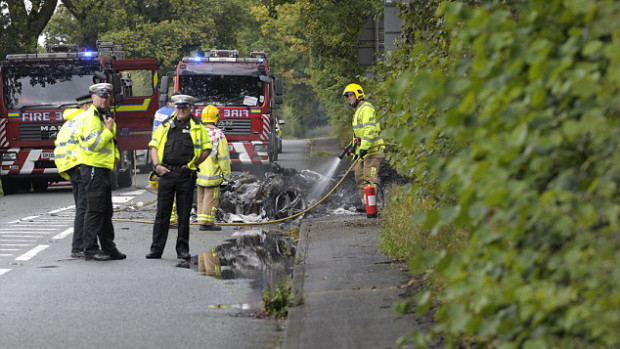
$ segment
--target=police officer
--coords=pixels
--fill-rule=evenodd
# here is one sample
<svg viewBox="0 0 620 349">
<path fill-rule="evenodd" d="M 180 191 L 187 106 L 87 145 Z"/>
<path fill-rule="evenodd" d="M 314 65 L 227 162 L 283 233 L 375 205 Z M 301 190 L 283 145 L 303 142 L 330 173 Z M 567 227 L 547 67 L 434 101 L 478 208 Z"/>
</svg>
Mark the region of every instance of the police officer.
<svg viewBox="0 0 620 349">
<path fill-rule="evenodd" d="M 219 113 L 218 108 L 212 105 L 208 105 L 202 111 L 201 118 L 205 126 L 213 148 L 210 154 L 204 162 L 200 164 L 197 182 L 197 191 L 198 199 L 197 216 L 201 231 L 218 231 L 222 228 L 215 225 L 215 218 L 219 201 L 220 185 L 224 179 L 229 180 L 231 172 L 230 160 L 227 140 L 223 132 L 215 126 L 219 117 Z"/>
<path fill-rule="evenodd" d="M 79 128 L 81 118 L 85 110 L 88 110 L 92 101 L 90 94 L 76 98 L 79 108 L 71 108 L 64 110 L 63 115 L 65 122 L 59 131 L 55 140 L 54 159 L 55 163 L 60 175 L 64 178 L 71 181 L 72 189 L 76 211 L 74 219 L 74 227 L 71 254 L 71 258 L 79 258 L 84 257 L 83 233 L 84 219 L 87 207 L 87 200 L 84 186 L 82 185 L 80 167 L 78 160 L 79 138 L 77 133 Z"/>
<path fill-rule="evenodd" d="M 175 112 L 175 104 L 170 100 L 166 105 L 157 110 L 154 116 L 153 125 L 153 134 L 159 125 L 168 120 L 172 117 Z M 170 222 L 170 228 L 177 228 L 178 218 L 176 204 L 173 199 L 173 205 Z"/>
<path fill-rule="evenodd" d="M 147 259 L 157 259 L 161 258 L 167 239 L 173 202 L 176 194 L 176 203 L 178 214 L 178 232 L 176 246 L 177 258 L 186 260 L 190 260 L 189 247 L 189 222 L 196 179 L 197 166 L 206 159 L 212 148 L 207 132 L 200 120 L 191 114 L 190 107 L 195 101 L 193 97 L 186 95 L 174 95 L 171 99 L 175 106 L 175 112 L 170 118 L 158 126 L 149 145 L 151 149 L 151 158 L 156 172 L 160 177 L 157 195 L 157 211 L 153 229 L 153 239 Z"/>
<path fill-rule="evenodd" d="M 110 176 L 109 172 L 113 170 L 119 154 L 116 144 L 116 126 L 115 121 L 109 111 L 110 99 L 113 88 L 110 83 L 98 83 L 89 87 L 93 104 L 84 112 L 79 129 L 79 145 L 78 160 L 81 165 L 81 179 L 86 190 L 87 206 L 84 224 L 83 238 L 85 259 L 101 261 L 126 259 L 126 255 L 118 251 L 114 242 L 114 230 L 112 222 L 113 213 Z M 98 237 L 102 251 L 98 251 L 97 242 Z"/>
<path fill-rule="evenodd" d="M 355 154 L 361 159 L 356 164 L 354 171 L 356 182 L 361 194 L 362 202 L 364 202 L 364 188 L 368 185 L 375 185 L 378 180 L 378 173 L 381 160 L 384 156 L 383 149 L 384 140 L 379 135 L 381 130 L 379 122 L 376 120 L 375 109 L 369 102 L 365 101 L 365 95 L 362 87 L 358 84 L 348 84 L 344 90 L 342 95 L 346 97 L 349 104 L 355 110 L 352 122 L 355 143 L 355 138 L 360 138 L 360 144 L 355 149 Z"/>
</svg>

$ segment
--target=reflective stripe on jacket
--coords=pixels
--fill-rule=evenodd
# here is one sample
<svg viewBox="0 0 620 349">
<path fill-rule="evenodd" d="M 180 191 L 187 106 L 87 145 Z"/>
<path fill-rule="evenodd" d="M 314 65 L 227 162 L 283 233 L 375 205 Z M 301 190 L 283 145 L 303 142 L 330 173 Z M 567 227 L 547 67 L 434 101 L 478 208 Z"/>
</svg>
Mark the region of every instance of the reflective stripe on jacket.
<svg viewBox="0 0 620 349">
<path fill-rule="evenodd" d="M 78 134 L 81 116 L 84 110 L 80 109 L 68 109 L 63 112 L 63 116 L 66 120 L 58 133 L 55 141 L 54 158 L 55 164 L 58 169 L 60 175 L 65 179 L 70 180 L 69 175 L 65 172 L 79 164 L 78 156 L 79 144 L 79 139 Z"/>
<path fill-rule="evenodd" d="M 219 128 L 207 126 L 206 130 L 210 138 L 213 149 L 207 159 L 198 166 L 200 170 L 197 176 L 197 185 L 206 187 L 219 186 L 222 182 L 224 177 L 228 178 L 231 173 L 230 159 L 227 140 L 223 132 Z"/>
<path fill-rule="evenodd" d="M 197 169 L 196 162 L 201 155 L 202 151 L 212 149 L 212 145 L 211 144 L 205 128 L 201 123 L 195 121 L 194 117 L 190 115 L 190 135 L 192 139 L 194 153 L 194 157 L 192 159 L 187 165 L 190 169 L 196 171 Z M 171 118 L 158 126 L 153 134 L 152 139 L 147 146 L 156 148 L 158 153 L 158 160 L 160 164 L 163 164 L 164 149 L 168 138 L 168 132 L 170 129 L 170 120 L 174 121 L 177 117 L 176 112 Z"/>
<path fill-rule="evenodd" d="M 368 154 L 379 152 L 384 149 L 384 140 L 379 136 L 380 132 L 380 125 L 375 116 L 375 108 L 369 103 L 363 100 L 357 108 L 356 108 L 352 123 L 354 133 L 354 137 L 359 137 L 361 141 L 360 146 L 356 147 L 355 154 L 359 154 L 359 150 L 362 149 L 368 150 Z"/>
<path fill-rule="evenodd" d="M 79 139 L 79 146 L 78 159 L 79 163 L 95 167 L 104 168 L 114 170 L 115 161 L 118 157 L 119 153 L 115 142 L 116 138 L 116 124 L 114 124 L 112 131 L 105 127 L 98 110 L 93 104 L 82 115 L 78 133 Z"/>
</svg>

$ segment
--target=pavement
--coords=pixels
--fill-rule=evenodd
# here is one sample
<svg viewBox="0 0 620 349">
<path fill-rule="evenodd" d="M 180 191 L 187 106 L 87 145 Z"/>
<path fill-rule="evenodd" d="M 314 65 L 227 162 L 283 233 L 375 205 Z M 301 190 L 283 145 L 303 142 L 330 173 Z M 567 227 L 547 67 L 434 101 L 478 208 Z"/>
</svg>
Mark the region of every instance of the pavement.
<svg viewBox="0 0 620 349">
<path fill-rule="evenodd" d="M 301 226 L 293 283 L 293 294 L 302 304 L 289 309 L 283 348 L 287 349 L 306 348 L 396 348 L 398 339 L 416 330 L 428 327 L 429 319 L 413 313 L 401 315 L 394 312 L 394 306 L 397 301 L 405 299 L 412 290 L 406 287 L 411 278 L 405 263 L 394 263 L 378 249 L 378 239 L 381 232 L 380 219 L 370 219 L 362 215 L 331 218 L 323 221 L 305 222 Z"/>
</svg>

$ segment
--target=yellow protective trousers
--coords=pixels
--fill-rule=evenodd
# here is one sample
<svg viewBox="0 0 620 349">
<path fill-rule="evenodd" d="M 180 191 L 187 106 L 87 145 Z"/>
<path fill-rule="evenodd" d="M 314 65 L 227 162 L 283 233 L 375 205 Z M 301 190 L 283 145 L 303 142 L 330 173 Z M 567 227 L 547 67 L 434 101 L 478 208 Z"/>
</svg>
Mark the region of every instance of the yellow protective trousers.
<svg viewBox="0 0 620 349">
<path fill-rule="evenodd" d="M 366 155 L 366 157 L 356 163 L 354 169 L 355 179 L 357 184 L 360 191 L 362 202 L 364 202 L 364 188 L 368 185 L 373 185 L 376 190 L 376 185 L 378 182 L 378 178 L 379 168 L 381 160 L 385 155 L 382 153 L 374 153 Z"/>
<path fill-rule="evenodd" d="M 197 214 L 198 224 L 203 225 L 213 225 L 215 221 L 217 210 L 219 203 L 220 189 L 219 185 L 215 186 L 206 187 L 198 185 L 197 188 Z"/>
</svg>

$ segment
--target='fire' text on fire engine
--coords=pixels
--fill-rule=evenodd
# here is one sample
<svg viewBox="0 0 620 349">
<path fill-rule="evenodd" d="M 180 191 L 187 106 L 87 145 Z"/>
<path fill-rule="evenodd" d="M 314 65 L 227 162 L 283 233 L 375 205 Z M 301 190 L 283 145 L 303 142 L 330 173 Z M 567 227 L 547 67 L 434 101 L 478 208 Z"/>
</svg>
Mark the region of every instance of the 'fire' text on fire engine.
<svg viewBox="0 0 620 349">
<path fill-rule="evenodd" d="M 226 109 L 225 108 L 223 117 L 233 117 L 231 118 L 240 117 L 249 117 L 249 113 L 247 109 Z"/>
<path fill-rule="evenodd" d="M 52 120 L 52 113 L 48 112 L 22 112 L 21 115 L 22 121 L 26 122 L 49 121 L 61 121 L 63 120 L 62 116 L 62 112 L 54 112 L 53 114 L 54 120 Z"/>
</svg>

